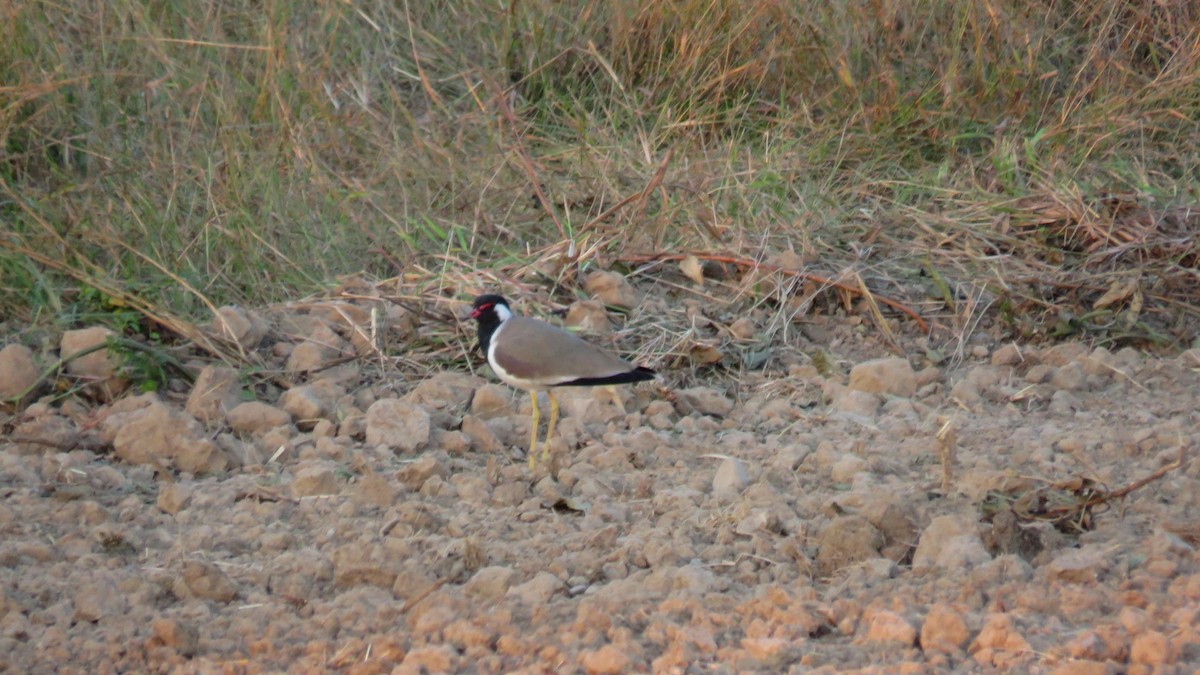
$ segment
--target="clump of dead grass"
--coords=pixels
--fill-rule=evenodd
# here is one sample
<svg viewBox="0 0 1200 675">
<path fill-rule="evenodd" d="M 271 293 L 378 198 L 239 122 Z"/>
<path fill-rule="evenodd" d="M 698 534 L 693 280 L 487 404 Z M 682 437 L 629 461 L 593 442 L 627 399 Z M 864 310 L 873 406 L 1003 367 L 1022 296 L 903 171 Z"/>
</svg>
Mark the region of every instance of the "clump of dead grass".
<svg viewBox="0 0 1200 675">
<path fill-rule="evenodd" d="M 896 320 L 915 324 L 957 350 L 988 315 L 1007 321 L 1012 335 L 1182 345 L 1200 324 L 1195 239 L 1200 137 L 1200 10 L 1186 0 L 1049 4 L 1032 0 L 962 2 L 739 3 L 726 0 L 480 3 L 407 2 L 394 5 L 207 3 L 168 6 L 123 2 L 11 5 L 0 33 L 0 220 L 0 312 L 19 319 L 6 328 L 79 320 L 81 298 L 92 288 L 221 358 L 237 360 L 236 350 L 196 330 L 220 303 L 261 304 L 326 292 L 341 275 L 418 283 L 417 297 L 465 297 L 489 282 L 511 294 L 572 292 L 577 271 L 598 263 L 634 270 L 687 255 L 733 260 L 734 276 L 710 299 L 739 307 L 772 306 L 779 332 L 816 300 L 864 312 L 885 338 Z M 781 272 L 770 259 L 794 252 L 801 267 Z M 434 353 L 456 340 L 431 340 Z"/>
</svg>

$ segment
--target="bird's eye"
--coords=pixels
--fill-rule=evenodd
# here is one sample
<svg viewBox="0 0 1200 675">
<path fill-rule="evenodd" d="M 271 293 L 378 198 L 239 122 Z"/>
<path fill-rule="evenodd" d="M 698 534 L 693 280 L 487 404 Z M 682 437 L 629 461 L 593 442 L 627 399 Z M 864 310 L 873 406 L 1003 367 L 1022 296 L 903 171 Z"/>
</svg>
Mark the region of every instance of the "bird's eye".
<svg viewBox="0 0 1200 675">
<path fill-rule="evenodd" d="M 494 303 L 489 303 L 482 305 L 480 308 L 479 307 L 480 311 L 486 311 L 491 309 L 494 307 Z"/>
</svg>

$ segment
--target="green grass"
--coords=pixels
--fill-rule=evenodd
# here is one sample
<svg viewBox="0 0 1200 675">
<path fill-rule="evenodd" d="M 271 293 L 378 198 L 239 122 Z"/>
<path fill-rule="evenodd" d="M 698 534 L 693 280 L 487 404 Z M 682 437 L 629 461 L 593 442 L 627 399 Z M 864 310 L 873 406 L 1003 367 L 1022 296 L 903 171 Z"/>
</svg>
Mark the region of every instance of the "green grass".
<svg viewBox="0 0 1200 675">
<path fill-rule="evenodd" d="M 851 244 L 878 229 L 883 258 L 898 264 L 895 276 L 927 264 L 962 285 L 1029 273 L 1028 261 L 1049 259 L 1059 231 L 1097 232 L 1087 211 L 1106 193 L 1131 193 L 1159 213 L 1200 200 L 1200 9 L 1188 2 L 1002 0 L 838 3 L 628 0 L 298 3 L 287 0 L 65 2 L 10 4 L 0 24 L 0 313 L 22 323 L 71 319 L 83 288 L 120 292 L 174 315 L 204 320 L 211 307 L 229 302 L 255 305 L 315 292 L 344 274 L 390 277 L 418 265 L 439 270 L 447 257 L 481 268 L 583 236 L 602 236 L 609 257 L 683 248 L 751 255 L 760 248 L 808 250 L 834 269 L 856 257 Z M 995 225 L 1024 215 L 1023 198 L 1074 205 L 1073 215 L 1048 237 Z M 1067 275 L 1135 264 L 1194 269 L 1196 256 L 1162 260 L 1119 255 L 1040 267 L 1038 273 Z M 595 217 L 650 185 L 669 151 L 673 154 L 655 190 L 593 224 Z M 987 247 L 1008 251 L 1026 266 L 985 259 Z M 1169 292 L 1190 307 L 1196 283 Z M 537 182 L 559 224 L 533 195 Z"/>
</svg>

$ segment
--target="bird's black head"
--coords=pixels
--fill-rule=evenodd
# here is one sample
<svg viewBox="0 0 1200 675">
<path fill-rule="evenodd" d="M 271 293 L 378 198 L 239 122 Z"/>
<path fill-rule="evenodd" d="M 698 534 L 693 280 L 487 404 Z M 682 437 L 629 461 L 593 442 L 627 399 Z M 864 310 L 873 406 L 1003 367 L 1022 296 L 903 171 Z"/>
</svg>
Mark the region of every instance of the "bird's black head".
<svg viewBox="0 0 1200 675">
<path fill-rule="evenodd" d="M 512 316 L 507 301 L 503 296 L 492 294 L 486 294 L 478 297 L 474 300 L 469 317 L 475 319 L 478 323 L 479 348 L 486 354 L 492 335 L 504 320 Z"/>
<path fill-rule="evenodd" d="M 508 308 L 508 302 L 504 297 L 494 294 L 486 294 L 477 297 L 473 302 L 472 310 L 469 316 L 481 322 L 485 321 L 490 315 L 495 316 L 496 320 L 501 318 L 496 308 L 501 305 L 506 311 Z"/>
</svg>

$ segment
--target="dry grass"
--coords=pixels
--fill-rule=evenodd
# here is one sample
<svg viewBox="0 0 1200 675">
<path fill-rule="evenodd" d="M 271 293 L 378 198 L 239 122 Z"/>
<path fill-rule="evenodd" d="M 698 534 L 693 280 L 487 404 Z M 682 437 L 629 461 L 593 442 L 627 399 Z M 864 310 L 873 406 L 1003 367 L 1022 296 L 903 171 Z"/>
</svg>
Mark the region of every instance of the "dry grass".
<svg viewBox="0 0 1200 675">
<path fill-rule="evenodd" d="M 1074 335 L 1103 342 L 1187 346 L 1200 324 L 1200 215 L 1200 9 L 1189 0 L 1066 2 L 1032 0 L 799 2 L 530 0 L 521 3 L 439 2 L 293 4 L 284 0 L 181 3 L 11 3 L 0 9 L 0 310 L 12 339 L 31 340 L 30 330 L 105 320 L 126 309 L 142 318 L 131 330 L 162 331 L 205 343 L 208 352 L 237 361 L 237 351 L 197 329 L 224 302 L 259 305 L 331 291 L 342 275 L 361 275 L 435 307 L 490 287 L 560 303 L 574 296 L 579 272 L 608 265 L 686 286 L 671 258 L 691 251 L 726 268 L 731 277 L 704 290 L 711 302 L 772 309 L 771 336 L 785 334 L 792 318 L 825 303 L 864 312 L 884 335 L 894 319 L 927 321 L 953 351 L 987 318 L 997 318 L 1021 339 Z M 463 347 L 456 328 L 427 342 L 433 364 Z M 667 352 L 691 349 L 681 336 Z"/>
</svg>

